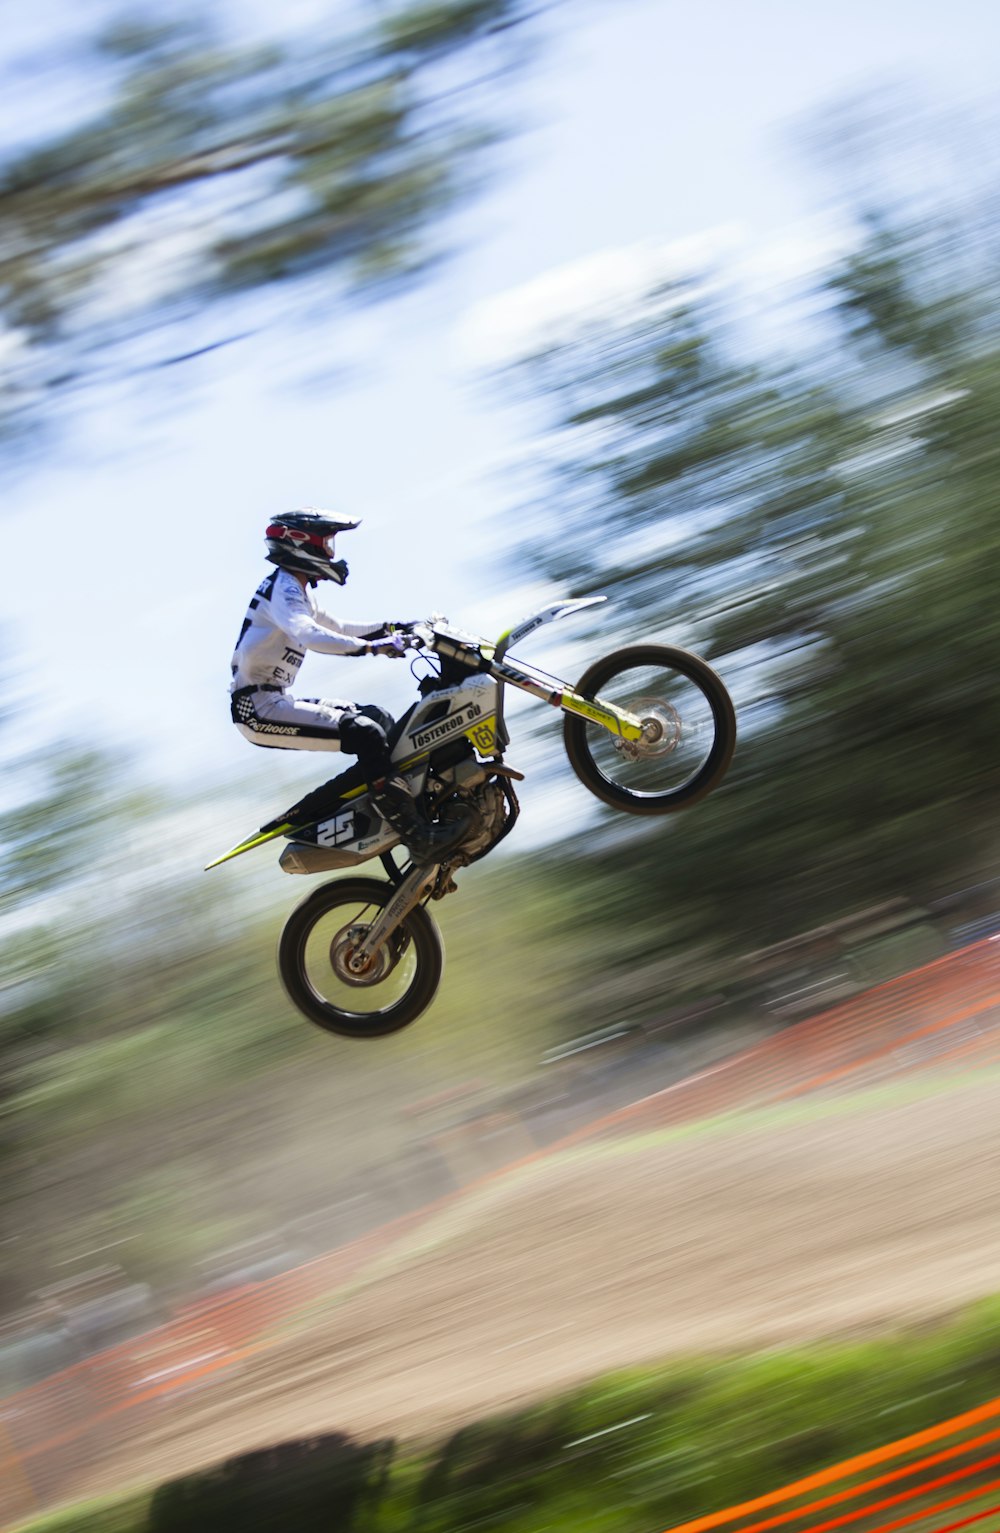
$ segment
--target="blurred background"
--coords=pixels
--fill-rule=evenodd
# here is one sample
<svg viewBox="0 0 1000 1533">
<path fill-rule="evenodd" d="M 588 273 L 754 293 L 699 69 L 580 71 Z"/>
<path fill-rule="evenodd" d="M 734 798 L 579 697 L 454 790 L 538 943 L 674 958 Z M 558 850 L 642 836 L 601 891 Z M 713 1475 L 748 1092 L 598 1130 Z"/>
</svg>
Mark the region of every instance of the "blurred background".
<svg viewBox="0 0 1000 1533">
<path fill-rule="evenodd" d="M 1000 12 L 983 1 L 680 6 L 671 0 L 384 0 L 184 7 L 40 2 L 6 9 L 0 80 L 0 434 L 5 542 L 0 897 L 0 1298 L 7 1388 L 160 1320 L 179 1301 L 300 1262 L 763 1033 L 999 927 L 998 810 L 1000 195 L 995 78 Z M 348 589 L 320 594 L 345 618 L 413 618 L 435 611 L 490 635 L 556 594 L 610 596 L 591 629 L 526 642 L 524 657 L 569 672 L 638 637 L 694 647 L 719 669 L 737 700 L 741 746 L 724 787 L 676 822 L 625 821 L 589 802 L 564 761 L 557 723 L 529 703 L 512 707 L 512 763 L 529 770 L 519 833 L 441 911 L 450 965 L 435 1008 L 408 1032 L 366 1048 L 331 1040 L 296 1016 L 273 967 L 279 923 L 301 893 L 266 850 L 204 875 L 201 866 L 323 776 L 315 756 L 252 751 L 228 722 L 228 658 L 263 564 L 263 529 L 273 512 L 309 503 L 358 515 Z M 301 687 L 403 709 L 413 694 L 407 670 L 311 657 Z"/>
</svg>

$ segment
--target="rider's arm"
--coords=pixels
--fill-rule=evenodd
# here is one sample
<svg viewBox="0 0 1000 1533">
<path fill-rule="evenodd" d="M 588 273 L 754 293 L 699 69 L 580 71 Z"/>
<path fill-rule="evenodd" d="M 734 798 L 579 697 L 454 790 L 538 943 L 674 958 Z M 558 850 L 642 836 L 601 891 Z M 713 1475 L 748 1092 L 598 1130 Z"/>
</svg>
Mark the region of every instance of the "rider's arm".
<svg viewBox="0 0 1000 1533">
<path fill-rule="evenodd" d="M 325 629 L 357 639 L 370 640 L 385 637 L 390 625 L 386 623 L 362 623 L 340 622 L 318 608 L 313 610 L 314 619 Z"/>
<path fill-rule="evenodd" d="M 319 621 L 305 593 L 296 581 L 278 582 L 272 597 L 271 610 L 274 621 L 298 648 L 322 653 L 349 656 L 367 653 L 369 648 L 362 638 L 364 630 L 358 625 L 335 625 L 331 619 L 324 623 Z M 359 628 L 357 635 L 351 632 L 351 628 Z"/>
</svg>

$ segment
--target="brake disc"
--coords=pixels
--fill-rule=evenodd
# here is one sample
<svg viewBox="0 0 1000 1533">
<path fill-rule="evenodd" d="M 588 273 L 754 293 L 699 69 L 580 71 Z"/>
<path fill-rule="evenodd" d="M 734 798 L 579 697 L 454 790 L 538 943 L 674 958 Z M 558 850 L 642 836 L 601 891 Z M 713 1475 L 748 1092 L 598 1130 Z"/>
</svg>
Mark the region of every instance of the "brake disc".
<svg viewBox="0 0 1000 1533">
<path fill-rule="evenodd" d="M 673 705 L 660 699 L 650 698 L 638 698 L 627 703 L 627 712 L 640 716 L 643 733 L 642 740 L 635 742 L 617 738 L 614 743 L 616 748 L 632 760 L 668 755 L 676 749 L 683 736 L 683 727 L 680 715 Z"/>
</svg>

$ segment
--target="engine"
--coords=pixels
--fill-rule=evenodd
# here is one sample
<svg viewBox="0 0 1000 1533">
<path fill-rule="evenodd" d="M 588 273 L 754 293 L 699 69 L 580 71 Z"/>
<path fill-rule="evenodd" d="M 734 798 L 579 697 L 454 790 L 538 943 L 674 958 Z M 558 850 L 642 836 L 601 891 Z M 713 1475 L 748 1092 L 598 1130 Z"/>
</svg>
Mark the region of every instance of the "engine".
<svg viewBox="0 0 1000 1533">
<path fill-rule="evenodd" d="M 489 780 L 475 786 L 462 787 L 442 804 L 438 816 L 443 823 L 450 824 L 459 819 L 467 819 L 468 825 L 466 836 L 455 851 L 449 855 L 448 862 L 466 866 L 488 852 L 510 829 L 516 809 L 516 801 L 507 786 L 495 780 Z"/>
</svg>

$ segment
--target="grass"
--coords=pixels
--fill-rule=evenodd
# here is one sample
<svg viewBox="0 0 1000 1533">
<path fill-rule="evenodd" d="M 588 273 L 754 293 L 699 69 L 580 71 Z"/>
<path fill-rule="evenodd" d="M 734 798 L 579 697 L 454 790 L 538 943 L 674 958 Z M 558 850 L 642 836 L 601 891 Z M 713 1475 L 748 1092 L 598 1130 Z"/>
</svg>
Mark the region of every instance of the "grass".
<svg viewBox="0 0 1000 1533">
<path fill-rule="evenodd" d="M 977 1304 L 948 1323 L 850 1342 L 780 1350 L 748 1357 L 697 1359 L 617 1373 L 525 1411 L 485 1419 L 435 1443 L 371 1446 L 333 1437 L 277 1446 L 152 1490 L 68 1509 L 29 1523 L 30 1533 L 240 1533 L 283 1527 L 299 1533 L 409 1533 L 462 1533 L 485 1529 L 506 1533 L 652 1533 L 761 1494 L 847 1458 L 940 1422 L 1000 1394 L 1000 1303 L 1000 1297 Z"/>
</svg>

